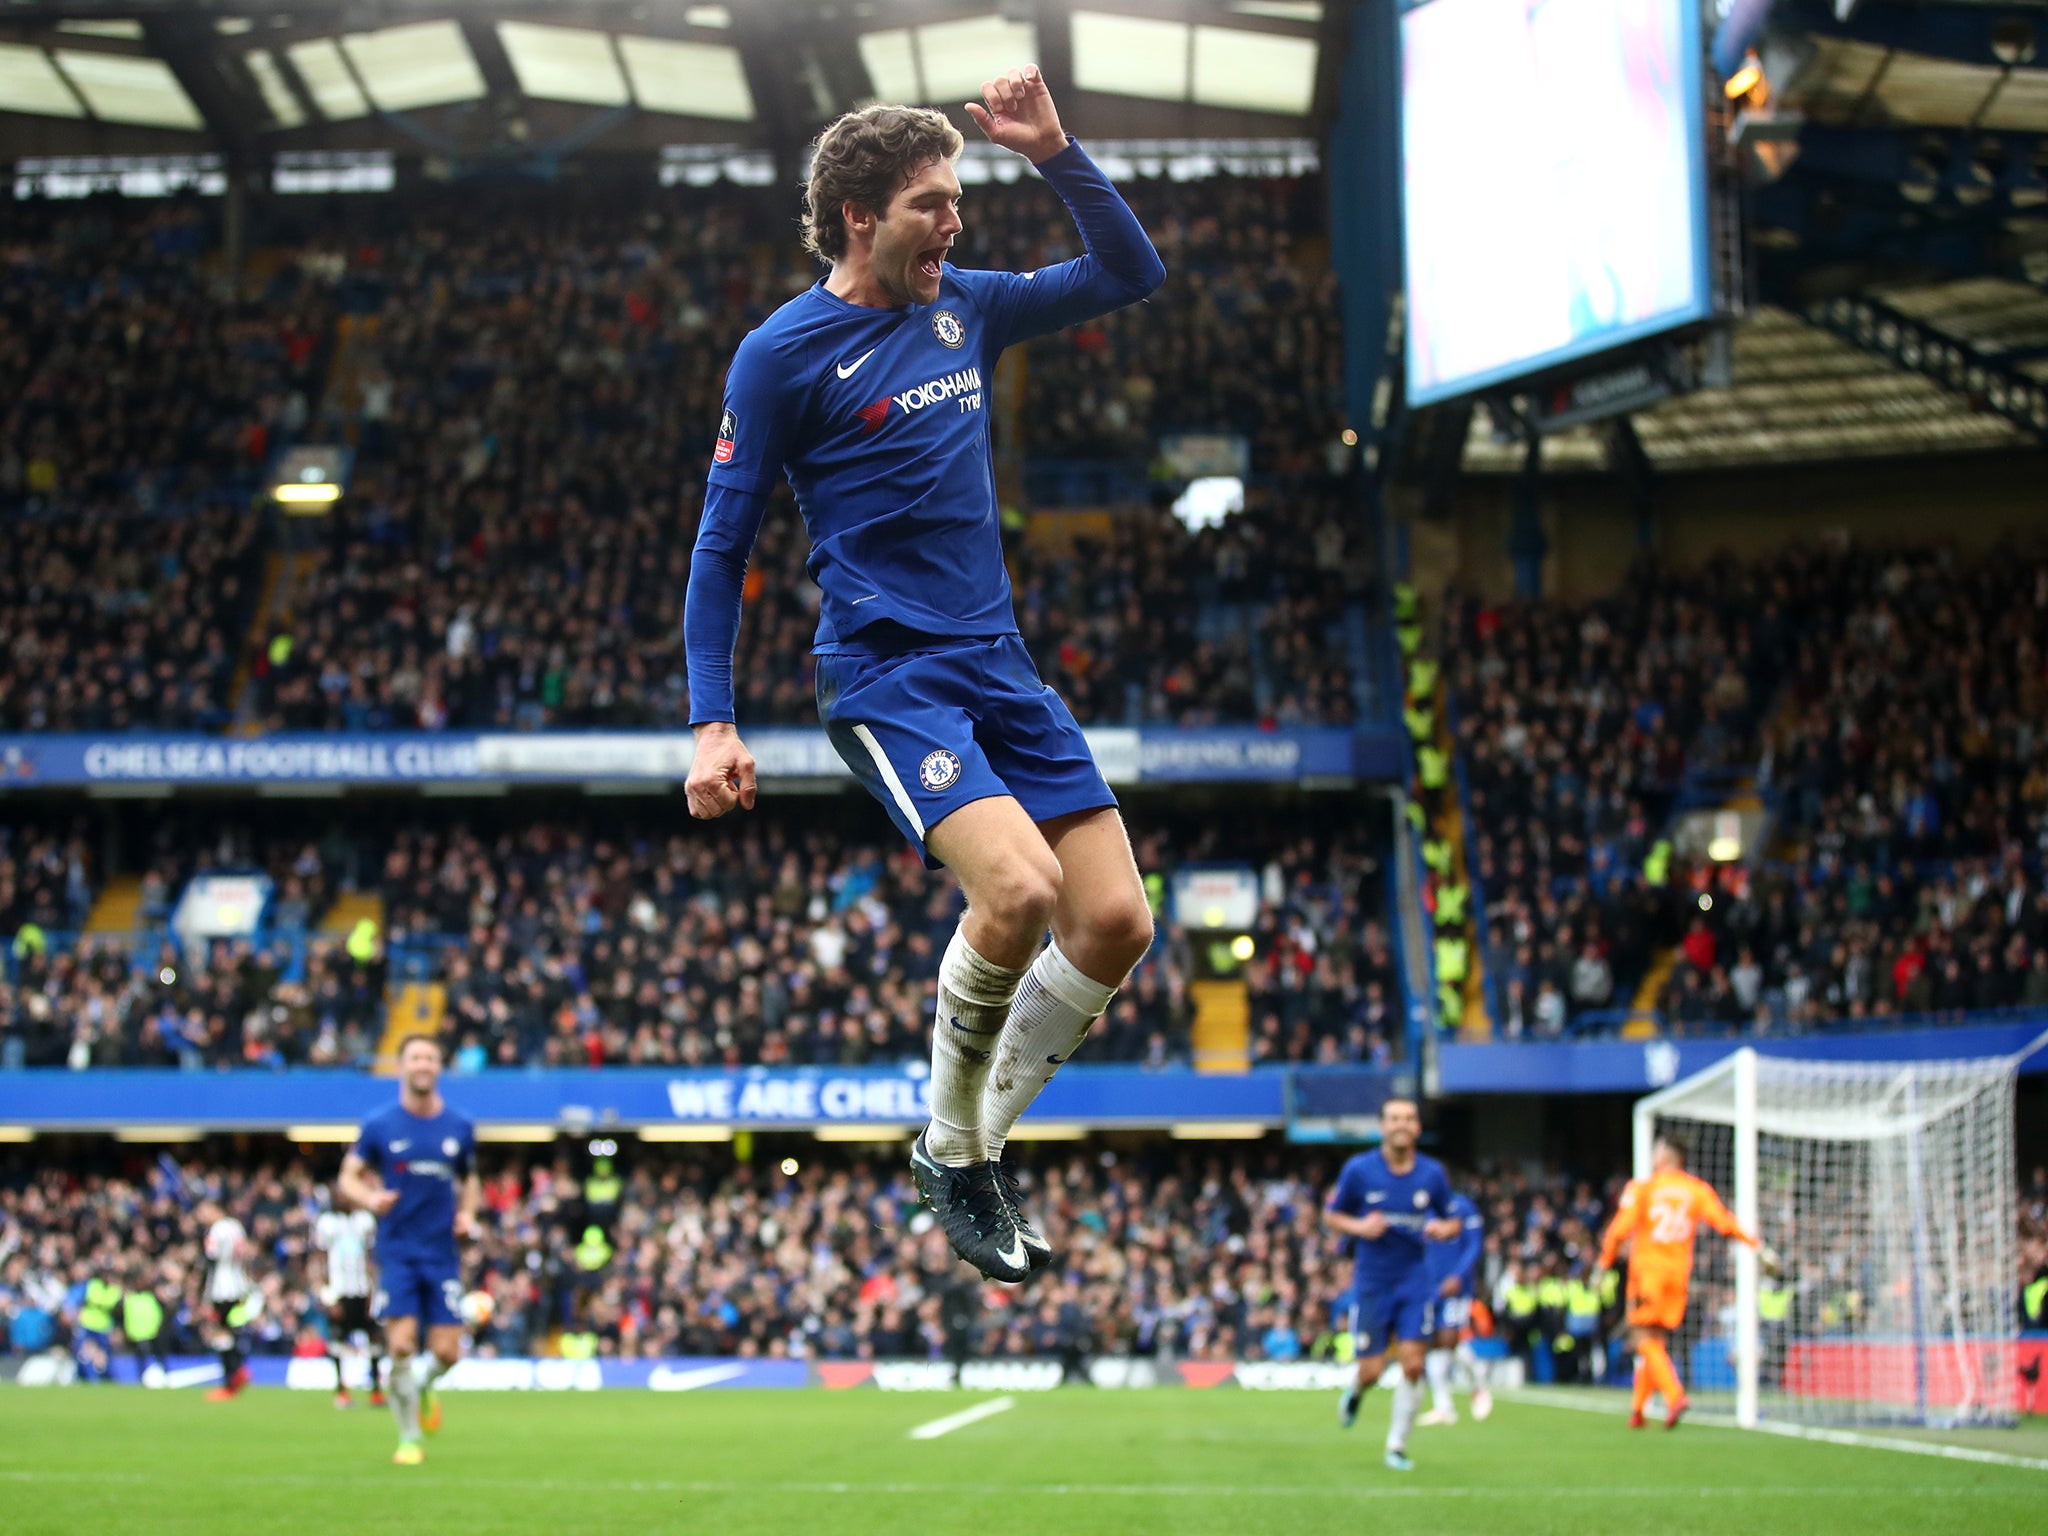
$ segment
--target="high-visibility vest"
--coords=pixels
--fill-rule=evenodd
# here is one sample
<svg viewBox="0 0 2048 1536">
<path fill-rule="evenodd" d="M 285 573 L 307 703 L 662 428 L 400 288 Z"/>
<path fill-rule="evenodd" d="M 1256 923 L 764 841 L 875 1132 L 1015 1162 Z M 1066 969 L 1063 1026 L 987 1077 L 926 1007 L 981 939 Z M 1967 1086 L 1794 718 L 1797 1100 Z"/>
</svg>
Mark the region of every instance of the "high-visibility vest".
<svg viewBox="0 0 2048 1536">
<path fill-rule="evenodd" d="M 1668 884 L 1673 845 L 1666 839 L 1659 839 L 1651 848 L 1644 864 L 1644 877 L 1646 884 L 1655 887 L 1662 887 Z"/>
<path fill-rule="evenodd" d="M 1448 758 L 1441 749 L 1432 744 L 1424 744 L 1417 747 L 1416 756 L 1418 776 L 1424 789 L 1431 790 L 1442 788 L 1448 782 Z"/>
<path fill-rule="evenodd" d="M 88 1282 L 78 1315 L 78 1326 L 85 1331 L 104 1334 L 112 1331 L 115 1310 L 120 1303 L 122 1292 L 120 1287 L 102 1279 L 94 1278 Z"/>
<path fill-rule="evenodd" d="M 1463 926 L 1467 919 L 1470 894 L 1470 887 L 1466 882 L 1444 882 L 1437 887 L 1435 920 L 1440 928 L 1458 928 Z"/>
<path fill-rule="evenodd" d="M 1567 1311 L 1573 1319 L 1597 1320 L 1601 1312 L 1602 1304 L 1599 1292 L 1587 1281 L 1574 1279 L 1567 1284 Z"/>
<path fill-rule="evenodd" d="M 1395 584 L 1392 591 L 1393 609 L 1396 618 L 1404 621 L 1412 619 L 1418 611 L 1418 593 L 1411 583 L 1401 582 Z"/>
<path fill-rule="evenodd" d="M 1790 1288 L 1767 1283 L 1760 1288 L 1758 1299 L 1758 1312 L 1760 1320 L 1770 1323 L 1782 1323 L 1788 1319 L 1792 1296 Z"/>
<path fill-rule="evenodd" d="M 2030 1329 L 2038 1329 L 2048 1326 L 2048 1274 L 2043 1274 L 2028 1285 L 2023 1292 L 2023 1314 Z"/>
<path fill-rule="evenodd" d="M 1418 656 L 1411 662 L 1408 673 L 1408 694 L 1411 699 L 1424 700 L 1430 698 L 1434 693 L 1441 665 L 1433 658 Z"/>
<path fill-rule="evenodd" d="M 1408 705 L 1403 711 L 1403 719 L 1412 738 L 1419 742 L 1429 740 L 1435 733 L 1435 715 L 1433 709 L 1423 706 Z"/>
<path fill-rule="evenodd" d="M 1540 1306 L 1537 1290 L 1518 1281 L 1503 1288 L 1503 1297 L 1509 1317 L 1513 1320 L 1525 1320 L 1533 1316 Z"/>
<path fill-rule="evenodd" d="M 358 963 L 367 965 L 375 959 L 378 931 L 378 925 L 372 918 L 361 918 L 353 925 L 345 942 L 345 948 L 350 957 Z"/>
<path fill-rule="evenodd" d="M 121 1300 L 121 1330 L 133 1344 L 146 1344 L 152 1342 L 160 1332 L 164 1317 L 164 1310 L 158 1298 L 149 1290 L 128 1292 Z"/>
<path fill-rule="evenodd" d="M 1426 867 L 1439 876 L 1447 875 L 1453 863 L 1453 849 L 1448 839 L 1432 834 L 1422 842 L 1422 857 Z"/>
<path fill-rule="evenodd" d="M 1418 652 L 1422 636 L 1422 630 L 1419 623 L 1405 622 L 1397 625 L 1396 632 L 1397 646 L 1403 657 L 1412 657 Z"/>
<path fill-rule="evenodd" d="M 613 1175 L 593 1176 L 584 1183 L 584 1198 L 589 1205 L 610 1205 L 617 1204 L 623 1182 Z"/>
<path fill-rule="evenodd" d="M 586 1228 L 575 1250 L 575 1256 L 578 1266 L 585 1271 L 593 1271 L 603 1268 L 612 1256 L 613 1248 L 599 1227 L 591 1226 Z"/>
<path fill-rule="evenodd" d="M 1455 986 L 1461 984 L 1467 976 L 1469 961 L 1469 946 L 1467 940 L 1455 933 L 1445 933 L 1436 938 L 1434 946 L 1435 968 L 1439 984 Z"/>
<path fill-rule="evenodd" d="M 598 1334 L 589 1331 L 575 1332 L 566 1331 L 559 1336 L 558 1346 L 560 1358 L 574 1360 L 587 1360 L 596 1358 L 599 1343 Z"/>
<path fill-rule="evenodd" d="M 1621 1278 L 1620 1271 L 1609 1269 L 1602 1274 L 1600 1286 L 1600 1297 L 1603 1308 L 1613 1307 L 1620 1296 Z"/>
<path fill-rule="evenodd" d="M 1539 1281 L 1536 1291 L 1538 1304 L 1541 1308 L 1562 1310 L 1565 1306 L 1567 1298 L 1567 1289 L 1563 1281 L 1554 1276 L 1548 1276 Z"/>
</svg>

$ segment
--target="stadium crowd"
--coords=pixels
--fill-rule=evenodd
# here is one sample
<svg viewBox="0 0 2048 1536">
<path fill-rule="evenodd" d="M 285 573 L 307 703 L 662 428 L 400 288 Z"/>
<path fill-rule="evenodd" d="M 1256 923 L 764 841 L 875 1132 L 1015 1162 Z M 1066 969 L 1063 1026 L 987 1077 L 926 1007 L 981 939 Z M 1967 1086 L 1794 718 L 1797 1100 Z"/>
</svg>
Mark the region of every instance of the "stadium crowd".
<svg viewBox="0 0 2048 1536">
<path fill-rule="evenodd" d="M 2048 628 L 2048 556 L 2009 547 L 1972 561 L 1941 550 L 1864 549 L 1842 545 L 1745 564 L 1723 559 L 1693 572 L 1641 568 L 1614 599 L 1579 605 L 1454 602 L 1445 614 L 1445 653 L 1459 708 L 1458 732 L 1476 884 L 1485 901 L 1487 956 L 1508 1033 L 1557 1033 L 1571 1020 L 1626 1005 L 1659 948 L 1678 954 L 1659 1004 L 1674 1030 L 1803 1029 L 1843 1020 L 2048 1003 L 2048 903 L 2039 894 L 2048 836 L 2048 743 L 2036 724 Z M 1690 782 L 1696 804 L 1716 805 L 1714 770 L 1749 771 L 1775 822 L 1769 855 L 1733 870 L 1675 868 L 1662 829 Z"/>
<path fill-rule="evenodd" d="M 1318 1219 L 1335 1164 L 1266 1147 L 1222 1150 L 1160 1145 L 1124 1152 L 1090 1149 L 1018 1155 L 1027 1197 L 1062 1261 L 1023 1291 L 982 1284 L 955 1263 L 896 1160 L 806 1153 L 799 1173 L 643 1146 L 613 1190 L 600 1187 L 580 1153 L 486 1159 L 483 1234 L 467 1251 L 467 1281 L 495 1302 L 476 1347 L 502 1356 L 552 1352 L 564 1330 L 594 1333 L 599 1354 L 626 1358 L 724 1354 L 834 1358 L 1120 1354 L 1276 1360 L 1342 1357 L 1350 1261 Z M 85 1174 L 13 1163 L 0 1176 L 0 1354 L 59 1344 L 89 1277 L 152 1290 L 166 1306 L 166 1352 L 196 1351 L 203 1319 L 200 1202 L 216 1202 L 247 1229 L 266 1306 L 253 1334 L 258 1353 L 321 1353 L 328 1326 L 311 1235 L 338 1152 L 254 1164 L 133 1157 L 118 1170 Z M 1487 1223 L 1480 1282 L 1506 1344 L 1525 1356 L 1540 1347 L 1560 1374 L 1578 1374 L 1620 1333 L 1617 1299 L 1609 1294 L 1595 1317 L 1572 1318 L 1569 1285 L 1585 1282 L 1620 1181 L 1499 1171 L 1454 1180 L 1473 1195 Z M 2048 1169 L 2036 1169 L 2020 1191 L 2021 1287 L 2048 1273 Z"/>
<path fill-rule="evenodd" d="M 1053 1355 L 1095 1352 L 1287 1359 L 1333 1350 L 1350 1266 L 1317 1217 L 1331 1168 L 1261 1152 L 1217 1153 L 1182 1147 L 1126 1154 L 1083 1152 L 1035 1159 L 1026 1184 L 1045 1231 L 1066 1258 L 1058 1273 L 1019 1293 L 969 1282 L 924 1216 L 902 1169 L 858 1160 L 825 1163 L 795 1176 L 641 1152 L 615 1203 L 593 1204 L 569 1158 L 503 1164 L 486 1172 L 484 1234 L 470 1252 L 471 1283 L 491 1292 L 496 1306 L 479 1345 L 505 1355 L 542 1351 L 562 1329 L 590 1327 L 607 1355 L 938 1356 L 962 1346 L 979 1355 Z M 284 1354 L 324 1327 L 309 1230 L 326 1197 L 308 1160 L 244 1168 L 164 1159 L 106 1178 L 47 1172 L 0 1181 L 0 1315 L 18 1333 L 25 1308 L 61 1319 L 66 1291 L 96 1273 L 155 1288 L 176 1324 L 170 1348 L 185 1347 L 201 1313 L 197 1201 L 216 1200 L 250 1232 L 266 1303 L 259 1347 Z M 1508 1178 L 1487 1183 L 1492 1271 L 1517 1256 L 1582 1249 L 1602 1207 L 1593 1192 Z M 960 1289 L 971 1291 L 964 1341 L 956 1333 Z M 584 1243 L 593 1224 L 604 1242 Z"/>
<path fill-rule="evenodd" d="M 10 953 L 0 974 L 0 1060 L 30 1065 L 341 1066 L 369 1059 L 382 1033 L 387 979 L 439 981 L 455 1065 L 856 1064 L 927 1057 L 937 960 L 957 919 L 958 887 L 929 871 L 875 819 L 863 828 L 824 806 L 789 805 L 772 818 L 704 832 L 661 821 L 549 819 L 402 821 L 383 835 L 337 825 L 316 837 L 288 824 L 268 839 L 202 819 L 163 817 L 141 893 L 146 936 L 87 935 L 70 945 L 51 941 L 89 906 L 93 885 L 84 848 L 47 835 L 0 837 L 0 915 L 9 916 Z M 1158 897 L 1178 864 L 1245 859 L 1259 868 L 1262 899 L 1250 972 L 1257 1061 L 1385 1061 L 1401 1036 L 1398 978 L 1379 910 L 1378 867 L 1358 834 L 1316 836 L 1302 815 L 1250 818 L 1224 829 L 1133 812 L 1136 853 Z M 1088 1058 L 1162 1066 L 1187 1060 L 1197 957 L 1189 934 L 1165 921 L 1161 940 L 1099 1025 Z M 256 938 L 173 943 L 164 927 L 177 892 L 202 871 L 265 869 L 278 892 Z M 374 948 L 352 953 L 348 935 L 313 928 L 344 883 L 382 898 L 385 925 Z"/>
<path fill-rule="evenodd" d="M 679 725 L 687 711 L 679 613 L 725 363 L 741 335 L 816 275 L 795 249 L 782 193 L 681 187 L 656 192 L 499 189 L 498 218 L 400 196 L 352 207 L 349 226 L 272 210 L 242 293 L 224 292 L 213 210 L 187 201 L 141 209 L 97 203 L 30 222 L 0 268 L 1 386 L 0 515 L 31 518 L 29 552 L 0 582 L 0 729 L 222 728 L 233 719 L 297 729 Z M 1327 285 L 1297 245 L 1321 226 L 1313 180 L 1139 181 L 1130 192 L 1175 276 L 1149 305 L 1033 344 L 1022 405 L 995 421 L 1008 458 L 1116 458 L 1142 487 L 1166 431 L 1250 433 L 1251 508 L 1224 530 L 1190 535 L 1157 498 L 1118 529 L 1108 563 L 1086 551 L 1031 554 L 1019 611 L 1035 651 L 1086 721 L 1351 720 L 1359 707 L 1347 610 L 1364 592 L 1366 564 L 1338 514 L 1340 351 Z M 777 496 L 746 592 L 738 708 L 746 721 L 812 721 L 809 645 L 817 611 L 800 520 L 786 491 Z M 353 441 L 351 494 L 322 522 L 311 566 L 284 565 L 264 631 L 253 637 L 267 533 L 249 509 L 272 453 L 298 438 Z M 1076 236 L 1048 190 L 1034 183 L 980 188 L 958 262 L 1029 266 L 1078 254 Z M 253 690 L 230 697 L 245 650 Z"/>
</svg>

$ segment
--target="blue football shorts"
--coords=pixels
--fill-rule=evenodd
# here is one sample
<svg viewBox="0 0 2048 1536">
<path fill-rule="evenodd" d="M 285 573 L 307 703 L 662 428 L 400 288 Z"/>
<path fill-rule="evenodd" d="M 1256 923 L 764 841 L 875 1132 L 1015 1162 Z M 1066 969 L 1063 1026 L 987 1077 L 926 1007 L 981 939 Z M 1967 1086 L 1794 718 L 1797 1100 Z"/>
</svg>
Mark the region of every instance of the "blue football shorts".
<svg viewBox="0 0 2048 1536">
<path fill-rule="evenodd" d="M 1356 1356 L 1365 1360 L 1385 1354 L 1396 1341 L 1420 1341 L 1430 1339 L 1437 1329 L 1436 1300 L 1427 1290 L 1403 1287 L 1386 1290 L 1357 1289 L 1353 1293 L 1352 1328 Z"/>
<path fill-rule="evenodd" d="M 955 810 L 979 799 L 1013 796 L 1034 822 L 1117 804 L 1072 713 L 1058 694 L 1041 680 L 1021 637 L 956 641 L 887 654 L 825 654 L 815 658 L 820 717 L 837 752 L 931 868 L 941 867 L 925 847 L 927 832 Z"/>
<path fill-rule="evenodd" d="M 460 1307 L 463 1294 L 459 1259 L 380 1256 L 377 1294 L 374 1310 L 380 1321 L 409 1317 L 418 1319 L 423 1327 L 461 1325 Z"/>
</svg>

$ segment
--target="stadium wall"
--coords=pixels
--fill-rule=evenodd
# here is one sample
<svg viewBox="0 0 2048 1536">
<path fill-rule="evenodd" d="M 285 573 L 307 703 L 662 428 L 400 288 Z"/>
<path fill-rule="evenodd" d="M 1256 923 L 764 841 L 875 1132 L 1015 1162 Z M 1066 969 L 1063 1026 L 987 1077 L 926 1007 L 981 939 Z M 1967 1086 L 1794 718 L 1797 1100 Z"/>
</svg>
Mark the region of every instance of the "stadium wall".
<svg viewBox="0 0 2048 1536">
<path fill-rule="evenodd" d="M 449 1078 L 449 1095 L 477 1124 L 612 1129 L 684 1125 L 802 1130 L 830 1125 L 897 1131 L 929 1118 L 928 1073 L 916 1062 L 893 1068 L 607 1069 L 494 1069 Z M 203 1072 L 142 1068 L 103 1068 L 80 1072 L 41 1069 L 0 1072 L 0 1125 L 57 1133 L 173 1124 L 201 1130 L 288 1131 L 312 1127 L 338 1134 L 392 1097 L 392 1079 L 340 1068 Z M 1410 1086 L 1399 1073 L 1347 1068 L 1280 1068 L 1232 1074 L 1081 1063 L 1051 1081 L 1025 1123 L 1073 1125 L 1088 1130 L 1230 1127 L 1297 1128 L 1305 1139 L 1342 1139 L 1346 1122 L 1370 1118 L 1386 1095 Z M 1746 1042 L 1733 1036 L 1716 1039 L 1468 1044 L 1448 1041 L 1438 1046 L 1439 1093 L 1446 1096 L 1640 1094 L 1712 1066 Z M 2041 1036 L 2048 1018 L 2031 1014 L 1988 1024 L 1864 1033 L 1836 1032 L 1755 1040 L 1764 1053 L 1837 1061 L 1910 1061 L 2013 1055 Z M 2048 1074 L 2048 1046 L 2031 1054 L 2021 1070 Z"/>
<path fill-rule="evenodd" d="M 1339 1391 L 1356 1375 L 1352 1365 L 1331 1361 L 1179 1361 L 1132 1357 L 981 1359 L 810 1360 L 696 1357 L 628 1361 L 471 1357 L 464 1359 L 436 1383 L 439 1390 L 559 1392 L 613 1390 L 672 1392 L 712 1390 L 827 1390 L 1037 1392 L 1071 1384 L 1114 1390 L 1238 1388 L 1259 1391 Z M 114 1385 L 185 1390 L 219 1383 L 220 1367 L 212 1356 L 174 1356 L 144 1377 L 133 1358 L 118 1355 L 110 1366 Z M 252 1386 L 330 1392 L 335 1388 L 330 1357 L 320 1356 L 254 1356 L 248 1361 Z M 77 1378 L 69 1355 L 54 1351 L 22 1360 L 0 1360 L 0 1381 L 28 1387 L 66 1385 Z M 365 1363 L 352 1357 L 344 1368 L 351 1387 L 368 1387 Z"/>
</svg>

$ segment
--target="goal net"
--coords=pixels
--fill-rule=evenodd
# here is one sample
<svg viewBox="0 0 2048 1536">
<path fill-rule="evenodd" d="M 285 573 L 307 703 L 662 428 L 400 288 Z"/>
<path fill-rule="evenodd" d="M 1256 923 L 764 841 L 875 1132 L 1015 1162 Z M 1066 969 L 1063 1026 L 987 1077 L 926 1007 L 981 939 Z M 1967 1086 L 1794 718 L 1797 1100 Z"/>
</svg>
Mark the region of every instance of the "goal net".
<svg viewBox="0 0 2048 1536">
<path fill-rule="evenodd" d="M 1745 1426 L 1760 1419 L 1859 1424 L 2011 1423 L 2015 1418 L 2016 1254 L 2014 1110 L 2018 1057 L 1903 1063 L 1840 1063 L 1769 1057 L 1745 1048 L 1718 1065 L 1637 1102 L 1634 1124 L 1636 1176 L 1647 1175 L 1655 1136 L 1673 1131 L 1689 1146 L 1688 1169 L 1714 1186 L 1742 1222 L 1782 1257 L 1782 1278 L 1764 1279 L 1753 1251 L 1705 1230 L 1698 1237 L 1690 1308 L 1672 1346 L 1695 1397 L 1722 1396 Z"/>
</svg>

